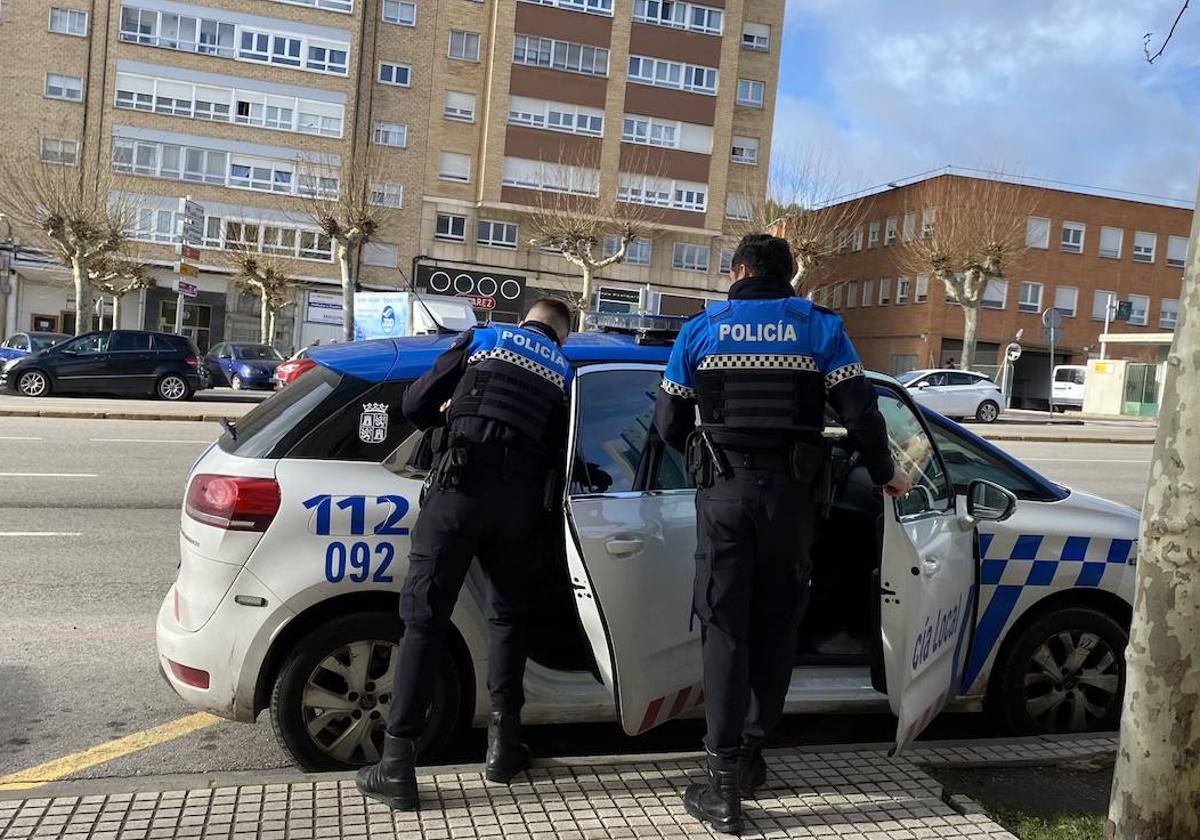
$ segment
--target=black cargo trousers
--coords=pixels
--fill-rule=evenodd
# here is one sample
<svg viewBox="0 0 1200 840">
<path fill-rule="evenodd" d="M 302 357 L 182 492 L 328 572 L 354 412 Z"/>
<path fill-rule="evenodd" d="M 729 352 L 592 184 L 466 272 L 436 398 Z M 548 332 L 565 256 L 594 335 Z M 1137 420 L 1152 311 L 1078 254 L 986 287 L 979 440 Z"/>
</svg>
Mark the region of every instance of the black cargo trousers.
<svg viewBox="0 0 1200 840">
<path fill-rule="evenodd" d="M 795 480 L 783 453 L 742 453 L 725 450 L 731 476 L 714 476 L 711 485 L 696 490 L 697 536 L 695 611 L 701 622 L 708 751 L 726 758 L 735 758 L 742 743 L 758 746 L 769 736 L 782 717 L 795 654 L 797 632 L 806 601 L 816 514 L 812 483 Z"/>
<path fill-rule="evenodd" d="M 477 558 L 489 583 L 485 606 L 489 625 L 488 682 L 492 712 L 518 715 L 524 703 L 523 681 L 527 644 L 528 577 L 532 551 L 544 514 L 546 464 L 535 456 L 499 446 L 475 444 L 457 487 L 445 489 L 431 487 L 412 532 L 408 571 L 401 590 L 400 609 L 404 630 L 394 662 L 393 696 L 389 708 L 387 730 L 392 736 L 415 739 L 421 737 L 454 606 L 473 558 Z"/>
</svg>

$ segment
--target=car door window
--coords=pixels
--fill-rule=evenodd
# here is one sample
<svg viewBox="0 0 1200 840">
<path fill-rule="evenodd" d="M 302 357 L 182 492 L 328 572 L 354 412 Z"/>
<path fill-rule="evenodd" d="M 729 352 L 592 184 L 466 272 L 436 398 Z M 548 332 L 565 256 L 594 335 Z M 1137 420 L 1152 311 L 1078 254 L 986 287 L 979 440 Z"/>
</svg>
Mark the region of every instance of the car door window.
<svg viewBox="0 0 1200 840">
<path fill-rule="evenodd" d="M 28 348 L 25 336 L 17 335 L 10 339 L 4 346 L 11 349 L 22 350 L 27 350 Z"/>
<path fill-rule="evenodd" d="M 981 380 L 977 377 L 966 373 L 950 373 L 945 375 L 947 378 L 947 384 L 954 386 L 962 386 L 967 387 L 980 384 Z"/>
<path fill-rule="evenodd" d="M 947 475 L 932 440 L 914 411 L 896 395 L 885 389 L 880 389 L 878 402 L 880 411 L 886 423 L 892 457 L 897 467 L 913 481 L 914 489 L 899 501 L 900 513 L 904 516 L 946 512 L 954 506 L 954 494 Z"/>
<path fill-rule="evenodd" d="M 944 373 L 934 373 L 927 376 L 923 381 L 931 386 L 943 386 L 948 384 L 947 375 Z"/>
<path fill-rule="evenodd" d="M 1020 498 L 1041 501 L 1054 501 L 1063 497 L 1061 491 L 1056 493 L 1051 483 L 1047 481 L 1040 482 L 1006 460 L 1000 454 L 989 450 L 986 446 L 934 421 L 930 423 L 933 438 L 938 448 L 956 493 L 965 494 L 971 481 L 977 479 L 986 479 L 1011 491 Z"/>
<path fill-rule="evenodd" d="M 76 338 L 66 343 L 63 349 L 73 351 L 78 354 L 92 354 L 106 352 L 109 340 L 109 333 L 93 333 Z"/>
<path fill-rule="evenodd" d="M 109 349 L 113 352 L 124 352 L 149 351 L 151 346 L 151 339 L 149 334 L 132 332 L 118 332 L 113 334 Z"/>
</svg>

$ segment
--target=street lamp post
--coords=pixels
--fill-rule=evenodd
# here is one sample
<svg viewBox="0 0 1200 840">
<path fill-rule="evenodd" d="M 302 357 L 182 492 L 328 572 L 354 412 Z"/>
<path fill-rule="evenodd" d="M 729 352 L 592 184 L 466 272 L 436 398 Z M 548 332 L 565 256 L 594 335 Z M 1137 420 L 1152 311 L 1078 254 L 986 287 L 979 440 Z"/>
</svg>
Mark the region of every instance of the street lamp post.
<svg viewBox="0 0 1200 840">
<path fill-rule="evenodd" d="M 0 256 L 0 340 L 7 338 L 8 320 L 8 311 L 13 290 L 11 275 L 13 271 L 12 267 L 15 257 L 15 250 L 11 220 L 4 214 L 0 214 L 0 219 L 4 222 L 6 229 L 3 252 Z"/>
</svg>

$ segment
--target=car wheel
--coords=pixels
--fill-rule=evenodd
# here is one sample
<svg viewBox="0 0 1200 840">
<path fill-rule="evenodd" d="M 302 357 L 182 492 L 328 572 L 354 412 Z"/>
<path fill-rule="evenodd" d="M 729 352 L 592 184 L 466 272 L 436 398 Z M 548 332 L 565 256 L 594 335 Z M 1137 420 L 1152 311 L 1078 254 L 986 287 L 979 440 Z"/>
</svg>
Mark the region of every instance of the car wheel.
<svg viewBox="0 0 1200 840">
<path fill-rule="evenodd" d="M 231 387 L 235 390 L 242 390 L 244 386 L 243 382 L 240 376 L 236 374 L 234 374 L 231 379 Z"/>
<path fill-rule="evenodd" d="M 40 370 L 28 370 L 20 374 L 16 384 L 18 391 L 26 397 L 37 397 L 48 396 L 51 391 L 49 376 Z"/>
<path fill-rule="evenodd" d="M 975 415 L 975 419 L 984 423 L 992 423 L 996 421 L 1000 413 L 999 407 L 997 403 L 991 400 L 985 400 L 979 404 Z"/>
<path fill-rule="evenodd" d="M 1017 734 L 1034 734 L 1115 731 L 1119 724 L 1125 680 L 1125 650 L 1129 636 L 1119 623 L 1105 613 L 1092 608 L 1078 607 L 1057 610 L 1037 620 L 1024 630 L 1009 650 L 1003 662 L 997 663 L 999 682 L 996 698 L 998 709 L 1009 728 Z"/>
<path fill-rule="evenodd" d="M 182 401 L 191 397 L 190 388 L 182 377 L 176 374 L 167 374 L 160 378 L 156 385 L 156 395 L 160 398 L 167 401 Z"/>
<path fill-rule="evenodd" d="M 307 772 L 349 769 L 379 761 L 391 695 L 400 623 L 397 615 L 382 613 L 362 613 L 338 618 L 317 628 L 298 641 L 276 677 L 270 704 L 272 726 L 279 742 Z M 433 682 L 430 709 L 419 747 L 422 758 L 430 758 L 443 750 L 459 726 L 464 694 L 459 670 L 450 651 L 445 650 Z"/>
</svg>

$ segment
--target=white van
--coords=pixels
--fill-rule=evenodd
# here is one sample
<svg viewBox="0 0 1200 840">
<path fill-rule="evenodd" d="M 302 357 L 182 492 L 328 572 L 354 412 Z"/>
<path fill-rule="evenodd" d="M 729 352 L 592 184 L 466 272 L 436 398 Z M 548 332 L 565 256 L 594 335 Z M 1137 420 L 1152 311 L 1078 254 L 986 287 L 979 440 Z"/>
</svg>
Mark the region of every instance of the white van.
<svg viewBox="0 0 1200 840">
<path fill-rule="evenodd" d="M 1067 408 L 1081 408 L 1083 404 L 1085 380 L 1087 370 L 1086 366 L 1068 365 L 1061 365 L 1053 368 L 1052 401 L 1054 408 L 1061 411 Z"/>
</svg>

